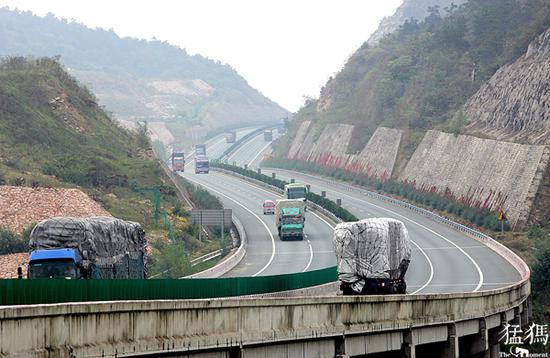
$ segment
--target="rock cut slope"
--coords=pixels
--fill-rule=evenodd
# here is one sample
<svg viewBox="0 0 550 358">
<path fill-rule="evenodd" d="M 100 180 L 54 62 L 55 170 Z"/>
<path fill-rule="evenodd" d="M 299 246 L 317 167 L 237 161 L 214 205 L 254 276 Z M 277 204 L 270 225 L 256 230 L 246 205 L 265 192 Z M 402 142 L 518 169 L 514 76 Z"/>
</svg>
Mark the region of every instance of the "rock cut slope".
<svg viewBox="0 0 550 358">
<path fill-rule="evenodd" d="M 536 144 L 550 144 L 550 27 L 532 42 L 529 45 L 525 54 L 512 63 L 502 67 L 469 99 L 465 105 L 465 111 L 471 122 L 466 129 L 472 133 L 480 132 L 498 139 L 531 143 Z"/>
</svg>

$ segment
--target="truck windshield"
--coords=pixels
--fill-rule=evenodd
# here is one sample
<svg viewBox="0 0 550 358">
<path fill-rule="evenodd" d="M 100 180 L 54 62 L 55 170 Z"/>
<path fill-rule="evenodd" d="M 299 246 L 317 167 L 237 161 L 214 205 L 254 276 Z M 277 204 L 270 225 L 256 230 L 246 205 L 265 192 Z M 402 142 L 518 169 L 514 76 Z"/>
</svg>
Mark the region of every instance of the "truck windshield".
<svg viewBox="0 0 550 358">
<path fill-rule="evenodd" d="M 288 191 L 288 199 L 292 199 L 305 198 L 306 196 L 306 189 L 304 188 L 289 188 Z"/>
<path fill-rule="evenodd" d="M 68 261 L 50 261 L 44 262 L 40 262 L 30 263 L 29 268 L 29 278 L 32 279 L 48 278 L 69 279 L 77 279 L 77 270 L 75 266 L 74 262 Z"/>
</svg>

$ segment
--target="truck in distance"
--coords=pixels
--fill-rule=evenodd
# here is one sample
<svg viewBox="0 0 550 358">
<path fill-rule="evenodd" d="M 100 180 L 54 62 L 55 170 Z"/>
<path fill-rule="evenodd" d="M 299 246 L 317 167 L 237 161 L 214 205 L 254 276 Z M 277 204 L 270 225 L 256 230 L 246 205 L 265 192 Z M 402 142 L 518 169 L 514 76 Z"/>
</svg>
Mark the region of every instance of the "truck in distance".
<svg viewBox="0 0 550 358">
<path fill-rule="evenodd" d="M 275 210 L 275 220 L 279 238 L 283 241 L 288 239 L 293 240 L 303 240 L 304 236 L 305 210 L 305 203 L 303 199 L 282 199 L 276 201 Z"/>
<path fill-rule="evenodd" d="M 289 183 L 291 184 L 286 184 L 284 187 L 284 196 L 288 199 L 298 199 L 302 198 L 307 201 L 307 196 L 308 190 L 307 185 L 299 183 Z"/>
<path fill-rule="evenodd" d="M 265 130 L 263 134 L 264 134 L 264 141 L 272 141 L 273 139 L 273 137 L 272 130 Z"/>
<path fill-rule="evenodd" d="M 133 279 L 142 279 L 146 277 L 145 258 L 146 239 L 144 231 L 138 223 L 125 221 L 109 217 L 75 218 L 69 217 L 54 217 L 40 222 L 32 230 L 29 243 L 32 250 L 29 257 L 27 276 L 29 279 L 50 278 L 75 279 L 83 278 L 90 279 L 112 279 L 116 278 Z"/>
<path fill-rule="evenodd" d="M 236 140 L 236 131 L 231 131 L 227 133 L 226 132 L 225 137 L 226 143 L 234 143 Z"/>
<path fill-rule="evenodd" d="M 209 158 L 204 155 L 195 155 L 195 160 L 194 158 L 195 166 L 195 174 L 199 174 L 201 173 L 208 174 L 209 172 Z"/>
<path fill-rule="evenodd" d="M 184 172 L 185 166 L 185 156 L 184 151 L 180 150 L 176 150 L 172 152 L 171 156 L 171 160 L 172 170 L 175 172 Z"/>
<path fill-rule="evenodd" d="M 195 156 L 206 156 L 206 145 L 204 144 L 196 144 L 195 147 Z"/>
<path fill-rule="evenodd" d="M 337 268 L 340 287 L 344 295 L 393 294 L 406 294 L 406 286 L 405 275 L 410 262 L 411 252 L 411 245 L 407 229 L 401 221 L 389 218 L 373 218 L 352 222 L 339 223 L 334 230 L 333 242 L 337 261 Z"/>
</svg>

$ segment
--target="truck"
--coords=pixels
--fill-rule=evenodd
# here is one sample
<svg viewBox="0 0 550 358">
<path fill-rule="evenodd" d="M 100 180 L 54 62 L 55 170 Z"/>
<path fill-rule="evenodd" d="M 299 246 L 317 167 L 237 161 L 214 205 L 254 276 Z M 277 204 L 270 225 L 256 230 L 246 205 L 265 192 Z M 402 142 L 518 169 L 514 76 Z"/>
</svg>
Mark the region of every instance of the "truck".
<svg viewBox="0 0 550 358">
<path fill-rule="evenodd" d="M 209 172 L 209 158 L 204 155 L 195 155 L 195 174 L 198 174 L 203 173 L 208 174 Z"/>
<path fill-rule="evenodd" d="M 306 202 L 307 204 L 307 197 L 308 189 L 307 185 L 299 183 L 289 183 L 291 184 L 286 184 L 284 187 L 284 196 L 288 199 L 298 199 L 303 198 Z"/>
<path fill-rule="evenodd" d="M 264 133 L 264 141 L 272 141 L 273 137 L 272 132 L 272 130 L 265 130 Z"/>
<path fill-rule="evenodd" d="M 196 144 L 195 147 L 195 156 L 206 156 L 206 145 L 204 144 Z"/>
<path fill-rule="evenodd" d="M 226 132 L 225 137 L 226 143 L 234 143 L 236 140 L 236 131 L 231 131 L 227 133 Z"/>
<path fill-rule="evenodd" d="M 288 239 L 293 240 L 303 240 L 304 236 L 305 210 L 305 203 L 303 199 L 282 199 L 276 201 L 275 210 L 275 219 L 278 235 L 281 241 Z"/>
<path fill-rule="evenodd" d="M 338 223 L 334 230 L 333 242 L 337 263 L 337 269 L 341 292 L 345 295 L 394 294 L 406 294 L 406 285 L 405 276 L 411 259 L 411 244 L 407 230 L 403 222 L 390 218 L 371 218 L 353 222 Z"/>
<path fill-rule="evenodd" d="M 185 166 L 185 155 L 183 150 L 174 150 L 171 155 L 171 160 L 172 170 L 175 172 L 184 172 Z"/>
<path fill-rule="evenodd" d="M 39 222 L 31 231 L 29 243 L 31 250 L 28 263 L 27 278 L 32 279 L 54 278 L 61 279 L 144 279 L 146 275 L 146 239 L 144 231 L 139 223 L 108 217 L 75 218 L 71 217 L 54 217 Z"/>
</svg>

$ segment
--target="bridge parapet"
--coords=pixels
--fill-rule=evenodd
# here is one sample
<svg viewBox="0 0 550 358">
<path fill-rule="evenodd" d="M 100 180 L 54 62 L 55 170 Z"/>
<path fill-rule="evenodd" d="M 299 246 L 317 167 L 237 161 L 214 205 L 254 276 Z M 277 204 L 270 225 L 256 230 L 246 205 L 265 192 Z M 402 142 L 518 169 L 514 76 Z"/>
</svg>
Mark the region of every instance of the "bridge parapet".
<svg viewBox="0 0 550 358">
<path fill-rule="evenodd" d="M 517 320 L 526 309 L 530 288 L 528 279 L 515 285 L 491 291 L 472 293 L 447 294 L 344 297 L 340 296 L 304 297 L 290 299 L 272 298 L 98 302 L 0 307 L 0 353 L 9 356 L 114 356 L 164 354 L 179 352 L 192 355 L 207 352 L 231 353 L 237 351 L 243 356 L 255 356 L 260 348 L 275 352 L 302 347 L 301 351 L 325 349 L 319 355 L 334 356 L 342 349 L 356 353 L 364 347 L 365 351 L 360 354 L 373 353 L 367 350 L 379 346 L 382 351 L 447 340 L 454 331 L 453 337 L 469 334 L 479 335 L 501 325 L 503 321 Z M 366 339 L 378 343 L 366 345 Z"/>
</svg>

